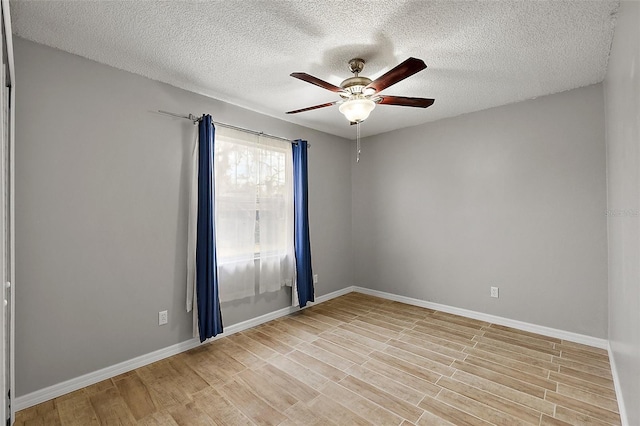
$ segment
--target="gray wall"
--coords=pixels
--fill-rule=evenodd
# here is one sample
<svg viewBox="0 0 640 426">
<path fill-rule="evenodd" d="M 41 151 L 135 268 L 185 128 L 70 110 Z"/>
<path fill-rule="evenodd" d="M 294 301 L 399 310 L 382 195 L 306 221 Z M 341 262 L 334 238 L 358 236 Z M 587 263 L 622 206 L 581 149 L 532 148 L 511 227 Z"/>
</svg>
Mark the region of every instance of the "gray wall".
<svg viewBox="0 0 640 426">
<path fill-rule="evenodd" d="M 621 386 L 621 392 L 617 399 L 624 401 L 627 412 L 629 425 L 640 425 L 640 314 L 640 119 L 640 21 L 640 2 L 622 1 L 620 7 L 605 84 L 607 134 L 608 206 L 610 215 L 608 219 L 609 253 L 609 339 Z"/>
<path fill-rule="evenodd" d="M 602 338 L 607 337 L 607 259 L 606 230 L 605 135 L 602 85 L 597 85 L 383 134 L 363 140 L 361 161 L 352 167 L 355 284 L 378 290 Z M 490 285 L 500 287 L 500 299 L 489 298 Z"/>
<path fill-rule="evenodd" d="M 18 82 L 16 137 L 16 392 L 19 396 L 191 338 L 191 314 L 185 313 L 187 170 L 196 129 L 190 122 L 155 114 L 160 109 L 180 113 L 211 113 L 216 120 L 290 138 L 303 138 L 310 141 L 309 175 L 310 220 L 314 270 L 319 276 L 315 294 L 322 295 L 352 285 L 351 238 L 350 144 L 345 140 L 265 116 L 20 39 L 15 39 L 15 54 Z M 284 307 L 290 304 L 290 290 L 286 290 L 223 305 L 223 315 L 226 326 Z M 169 309 L 169 326 L 157 326 L 158 310 Z"/>
</svg>

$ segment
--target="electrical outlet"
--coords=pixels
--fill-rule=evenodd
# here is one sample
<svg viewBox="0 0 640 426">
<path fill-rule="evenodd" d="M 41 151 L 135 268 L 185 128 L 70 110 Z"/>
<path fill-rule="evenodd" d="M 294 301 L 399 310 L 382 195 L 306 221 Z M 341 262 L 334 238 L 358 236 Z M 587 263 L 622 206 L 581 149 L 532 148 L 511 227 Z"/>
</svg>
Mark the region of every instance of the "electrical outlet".
<svg viewBox="0 0 640 426">
<path fill-rule="evenodd" d="M 490 290 L 490 296 L 493 298 L 499 298 L 499 288 L 497 287 L 491 287 Z"/>
<path fill-rule="evenodd" d="M 318 283 L 318 276 L 319 275 L 315 274 L 313 276 L 313 283 L 316 284 Z"/>
<path fill-rule="evenodd" d="M 159 321 L 159 325 L 164 325 L 168 323 L 168 311 L 166 310 L 164 311 L 160 311 L 158 315 Z"/>
</svg>

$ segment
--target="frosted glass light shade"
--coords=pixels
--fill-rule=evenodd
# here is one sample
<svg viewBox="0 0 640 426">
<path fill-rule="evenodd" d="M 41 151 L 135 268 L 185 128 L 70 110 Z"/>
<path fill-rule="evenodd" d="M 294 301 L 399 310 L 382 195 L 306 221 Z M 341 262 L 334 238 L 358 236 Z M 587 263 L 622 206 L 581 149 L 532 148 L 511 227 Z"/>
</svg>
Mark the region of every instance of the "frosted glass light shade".
<svg viewBox="0 0 640 426">
<path fill-rule="evenodd" d="M 339 106 L 339 111 L 351 122 L 359 122 L 363 121 L 368 118 L 369 114 L 375 107 L 375 102 L 369 99 L 354 99 L 346 101 Z"/>
</svg>

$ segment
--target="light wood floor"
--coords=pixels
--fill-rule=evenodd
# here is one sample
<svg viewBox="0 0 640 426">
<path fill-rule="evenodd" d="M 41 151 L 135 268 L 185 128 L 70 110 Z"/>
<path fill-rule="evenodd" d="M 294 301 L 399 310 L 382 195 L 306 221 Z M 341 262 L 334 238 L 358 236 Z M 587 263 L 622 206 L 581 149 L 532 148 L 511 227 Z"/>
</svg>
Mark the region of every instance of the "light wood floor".
<svg viewBox="0 0 640 426">
<path fill-rule="evenodd" d="M 452 425 L 620 425 L 620 420 L 607 352 L 603 350 L 474 320 L 355 293 L 351 293 L 294 314 L 228 337 L 19 412 L 16 425 L 209 425 L 213 424 L 228 425 Z"/>
</svg>

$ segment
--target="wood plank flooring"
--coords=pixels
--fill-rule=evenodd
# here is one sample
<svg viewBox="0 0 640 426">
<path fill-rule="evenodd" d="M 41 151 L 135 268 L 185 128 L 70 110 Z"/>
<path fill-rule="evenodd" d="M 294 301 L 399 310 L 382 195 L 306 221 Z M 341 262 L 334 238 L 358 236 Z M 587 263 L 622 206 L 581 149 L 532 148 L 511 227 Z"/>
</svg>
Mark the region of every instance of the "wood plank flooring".
<svg viewBox="0 0 640 426">
<path fill-rule="evenodd" d="M 248 330 L 222 338 L 192 350 L 138 369 L 19 412 L 16 425 L 401 425 L 621 425 L 607 351 L 471 319 L 355 293 L 351 293 Z"/>
</svg>

